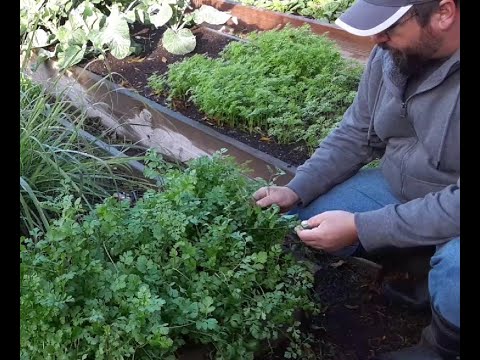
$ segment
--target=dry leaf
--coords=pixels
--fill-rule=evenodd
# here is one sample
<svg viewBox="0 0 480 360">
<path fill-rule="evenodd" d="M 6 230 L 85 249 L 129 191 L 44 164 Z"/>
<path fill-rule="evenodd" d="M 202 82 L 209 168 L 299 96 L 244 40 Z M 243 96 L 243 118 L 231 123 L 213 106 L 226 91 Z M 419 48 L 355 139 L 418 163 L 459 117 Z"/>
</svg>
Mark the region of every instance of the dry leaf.
<svg viewBox="0 0 480 360">
<path fill-rule="evenodd" d="M 144 58 L 133 58 L 127 62 L 132 63 L 137 63 L 142 62 L 146 59 Z"/>
<path fill-rule="evenodd" d="M 260 141 L 271 142 L 271 139 L 268 137 L 262 137 L 261 136 Z"/>
<path fill-rule="evenodd" d="M 344 304 L 345 307 L 352 310 L 354 309 L 358 309 L 360 307 L 357 305 L 352 305 Z"/>
<path fill-rule="evenodd" d="M 145 29 L 143 29 L 139 31 L 136 33 L 134 34 L 136 35 L 148 33 L 149 29 L 147 28 Z"/>
<path fill-rule="evenodd" d="M 163 63 L 167 63 L 167 59 L 164 57 L 162 57 L 161 60 Z"/>
</svg>

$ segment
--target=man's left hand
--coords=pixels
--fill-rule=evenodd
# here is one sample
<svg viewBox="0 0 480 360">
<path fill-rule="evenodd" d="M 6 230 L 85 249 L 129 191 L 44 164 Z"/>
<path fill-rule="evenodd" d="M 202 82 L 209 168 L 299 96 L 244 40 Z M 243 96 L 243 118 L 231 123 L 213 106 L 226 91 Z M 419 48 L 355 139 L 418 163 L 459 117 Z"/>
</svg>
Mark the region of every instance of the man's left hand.
<svg viewBox="0 0 480 360">
<path fill-rule="evenodd" d="M 354 214 L 346 211 L 337 210 L 324 212 L 311 218 L 307 221 L 310 229 L 297 229 L 297 234 L 302 241 L 307 245 L 313 248 L 323 250 L 327 252 L 334 252 L 348 246 L 352 245 L 358 241 L 358 236 L 356 226 L 354 220 Z"/>
</svg>

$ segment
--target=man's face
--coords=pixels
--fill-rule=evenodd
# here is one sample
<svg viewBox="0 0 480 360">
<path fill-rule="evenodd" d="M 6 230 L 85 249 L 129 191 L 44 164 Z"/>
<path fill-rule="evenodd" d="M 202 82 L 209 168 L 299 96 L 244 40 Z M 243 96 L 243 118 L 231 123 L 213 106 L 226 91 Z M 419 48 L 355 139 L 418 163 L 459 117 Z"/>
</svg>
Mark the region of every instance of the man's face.
<svg viewBox="0 0 480 360">
<path fill-rule="evenodd" d="M 416 21 L 415 16 L 411 16 L 408 20 L 403 22 L 386 32 L 375 36 L 374 39 L 380 47 L 389 51 L 395 63 L 403 74 L 407 75 L 411 75 L 419 72 L 426 64 L 432 60 L 442 45 L 442 40 L 439 34 L 434 32 L 430 24 L 423 27 Z"/>
<path fill-rule="evenodd" d="M 411 43 L 403 47 L 394 48 L 394 45 L 390 45 L 387 43 L 379 44 L 382 48 L 386 49 L 390 52 L 395 63 L 399 68 L 401 72 L 407 75 L 411 75 L 420 71 L 426 64 L 432 60 L 434 54 L 437 52 L 441 45 L 441 41 L 431 30 L 430 26 L 427 26 L 421 30 L 418 38 L 412 39 Z"/>
</svg>

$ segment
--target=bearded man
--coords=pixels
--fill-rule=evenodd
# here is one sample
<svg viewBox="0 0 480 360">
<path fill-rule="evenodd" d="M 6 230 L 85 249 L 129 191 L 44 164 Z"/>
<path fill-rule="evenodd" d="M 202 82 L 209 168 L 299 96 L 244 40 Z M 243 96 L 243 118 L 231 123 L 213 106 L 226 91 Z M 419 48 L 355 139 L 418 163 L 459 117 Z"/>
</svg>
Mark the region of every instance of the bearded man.
<svg viewBox="0 0 480 360">
<path fill-rule="evenodd" d="M 409 254 L 428 252 L 429 266 L 423 277 L 410 284 L 392 283 L 383 284 L 387 296 L 417 307 L 429 306 L 432 314 L 431 323 L 423 330 L 419 345 L 380 355 L 376 359 L 457 359 L 460 352 L 460 74 L 460 0 L 358 0 L 335 22 L 338 26 L 358 36 L 370 36 L 375 43 L 361 79 L 356 97 L 337 128 L 321 143 L 311 158 L 298 168 L 295 177 L 285 186 L 259 188 L 253 195 L 258 206 L 264 207 L 276 204 L 284 211 L 295 213 L 309 225 L 297 231 L 299 238 L 308 246 L 341 256 L 377 256 L 398 251 L 397 259 L 408 264 Z M 377 158 L 381 159 L 379 168 L 364 170 L 364 166 Z"/>
</svg>

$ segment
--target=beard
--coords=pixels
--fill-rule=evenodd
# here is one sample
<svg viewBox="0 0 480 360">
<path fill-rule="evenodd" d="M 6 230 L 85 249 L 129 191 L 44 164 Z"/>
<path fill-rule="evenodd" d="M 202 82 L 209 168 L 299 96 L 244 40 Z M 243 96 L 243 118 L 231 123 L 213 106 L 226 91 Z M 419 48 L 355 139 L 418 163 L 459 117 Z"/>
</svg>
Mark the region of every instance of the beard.
<svg viewBox="0 0 480 360">
<path fill-rule="evenodd" d="M 430 62 L 434 61 L 433 56 L 441 46 L 441 39 L 434 34 L 430 26 L 426 26 L 422 31 L 419 39 L 413 44 L 407 48 L 401 49 L 403 50 L 392 48 L 384 43 L 378 45 L 382 48 L 389 51 L 392 57 L 394 63 L 402 74 L 409 76 L 420 73 Z"/>
</svg>

